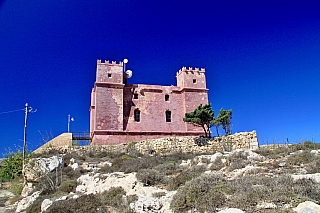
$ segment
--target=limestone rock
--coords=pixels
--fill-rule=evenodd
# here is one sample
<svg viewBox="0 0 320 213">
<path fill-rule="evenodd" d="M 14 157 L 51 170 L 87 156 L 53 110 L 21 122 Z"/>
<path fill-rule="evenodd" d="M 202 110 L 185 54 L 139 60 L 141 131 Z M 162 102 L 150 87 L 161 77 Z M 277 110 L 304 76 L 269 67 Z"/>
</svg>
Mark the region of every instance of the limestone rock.
<svg viewBox="0 0 320 213">
<path fill-rule="evenodd" d="M 295 180 L 307 178 L 308 179 L 313 179 L 316 183 L 320 183 L 320 173 L 315 173 L 313 174 L 306 174 L 292 175 L 292 178 Z"/>
<path fill-rule="evenodd" d="M 24 187 L 21 193 L 21 196 L 24 197 L 25 197 L 31 194 L 35 191 L 35 188 L 33 183 L 27 183 Z"/>
<path fill-rule="evenodd" d="M 304 201 L 306 202 L 301 203 L 295 208 L 293 208 L 294 211 L 300 213 L 319 213 L 320 211 L 320 205 L 318 205 L 313 202 L 309 201 Z"/>
<path fill-rule="evenodd" d="M 218 212 L 219 213 L 243 213 L 245 212 L 241 210 L 236 208 L 227 208 L 229 209 L 225 209 Z"/>
<path fill-rule="evenodd" d="M 31 196 L 28 196 L 24 198 L 20 201 L 19 202 L 17 206 L 16 212 L 21 212 L 23 211 L 31 205 L 33 204 L 33 203 L 40 194 L 40 191 L 36 191 L 38 192 L 34 192 Z"/>
<path fill-rule="evenodd" d="M 52 204 L 54 202 L 50 200 L 50 199 L 47 199 L 43 200 L 43 201 L 41 205 L 41 212 L 42 212 L 46 211 Z"/>
<path fill-rule="evenodd" d="M 46 158 L 35 158 L 31 159 L 29 163 L 26 165 L 25 170 L 25 176 L 28 182 L 38 182 L 40 177 L 41 177 L 48 172 L 54 171 L 57 168 L 61 167 L 64 163 L 64 162 L 63 158 L 56 156 L 52 156 L 54 157 Z"/>
</svg>

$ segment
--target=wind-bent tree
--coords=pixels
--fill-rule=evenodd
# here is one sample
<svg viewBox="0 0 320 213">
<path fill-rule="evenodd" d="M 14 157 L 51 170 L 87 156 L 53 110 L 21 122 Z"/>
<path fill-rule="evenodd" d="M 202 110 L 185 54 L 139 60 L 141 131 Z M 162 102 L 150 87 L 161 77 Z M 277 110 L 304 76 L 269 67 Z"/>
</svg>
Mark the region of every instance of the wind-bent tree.
<svg viewBox="0 0 320 213">
<path fill-rule="evenodd" d="M 187 113 L 186 113 L 184 118 L 183 119 L 184 122 L 190 123 L 194 125 L 195 126 L 202 127 L 204 131 L 205 135 L 205 137 L 211 137 L 210 127 L 212 127 L 214 123 L 214 112 L 211 107 L 211 103 L 203 105 L 201 103 L 193 112 Z"/>
<path fill-rule="evenodd" d="M 216 130 L 217 136 L 220 136 L 219 133 L 218 129 L 221 124 L 220 121 L 215 118 L 214 117 L 213 125 L 215 126 Z"/>
<path fill-rule="evenodd" d="M 231 123 L 232 113 L 232 109 L 228 110 L 225 110 L 222 108 L 219 113 L 217 117 L 214 122 L 216 126 L 217 125 L 221 125 L 224 130 L 226 135 L 230 135 L 231 133 L 230 125 Z"/>
</svg>

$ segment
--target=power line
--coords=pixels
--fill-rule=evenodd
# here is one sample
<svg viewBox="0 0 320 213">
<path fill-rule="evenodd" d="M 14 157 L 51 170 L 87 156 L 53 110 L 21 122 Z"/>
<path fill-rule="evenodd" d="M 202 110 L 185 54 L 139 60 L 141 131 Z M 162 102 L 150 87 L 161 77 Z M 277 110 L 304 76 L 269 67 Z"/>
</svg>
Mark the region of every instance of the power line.
<svg viewBox="0 0 320 213">
<path fill-rule="evenodd" d="M 24 109 L 20 109 L 16 110 L 8 111 L 4 112 L 0 112 L 0 114 L 5 114 L 14 112 L 26 110 Z"/>
</svg>

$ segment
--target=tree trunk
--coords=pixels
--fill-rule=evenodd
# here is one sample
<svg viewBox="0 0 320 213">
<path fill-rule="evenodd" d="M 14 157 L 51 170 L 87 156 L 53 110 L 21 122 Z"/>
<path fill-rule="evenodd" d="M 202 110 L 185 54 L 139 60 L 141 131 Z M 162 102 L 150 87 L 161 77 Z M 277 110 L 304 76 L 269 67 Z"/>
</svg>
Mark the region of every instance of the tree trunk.
<svg viewBox="0 0 320 213">
<path fill-rule="evenodd" d="M 217 136 L 219 136 L 218 127 L 219 126 L 215 125 Z"/>
<path fill-rule="evenodd" d="M 202 124 L 202 127 L 205 133 L 205 137 L 207 137 L 207 131 L 204 124 L 203 126 Z"/>
</svg>

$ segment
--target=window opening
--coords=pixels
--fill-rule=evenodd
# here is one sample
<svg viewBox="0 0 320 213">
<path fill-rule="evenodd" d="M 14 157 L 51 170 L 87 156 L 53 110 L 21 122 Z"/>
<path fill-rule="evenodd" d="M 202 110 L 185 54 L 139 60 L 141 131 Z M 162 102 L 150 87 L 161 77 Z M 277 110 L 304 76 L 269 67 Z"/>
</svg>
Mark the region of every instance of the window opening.
<svg viewBox="0 0 320 213">
<path fill-rule="evenodd" d="M 138 99 L 138 94 L 136 92 L 134 95 L 134 99 Z"/>
<path fill-rule="evenodd" d="M 196 83 L 196 79 L 193 79 L 193 83 L 195 84 Z"/>
<path fill-rule="evenodd" d="M 165 101 L 169 101 L 169 95 L 167 93 L 165 96 Z"/>
<path fill-rule="evenodd" d="M 108 78 L 111 78 L 112 77 L 111 73 L 108 73 Z"/>
<path fill-rule="evenodd" d="M 166 114 L 166 122 L 171 122 L 171 111 L 167 110 L 165 114 Z"/>
<path fill-rule="evenodd" d="M 134 109 L 134 121 L 136 122 L 140 122 L 140 110 L 136 109 L 135 111 Z"/>
</svg>

